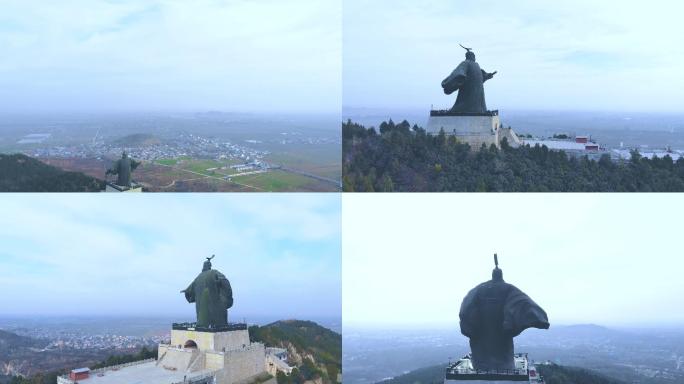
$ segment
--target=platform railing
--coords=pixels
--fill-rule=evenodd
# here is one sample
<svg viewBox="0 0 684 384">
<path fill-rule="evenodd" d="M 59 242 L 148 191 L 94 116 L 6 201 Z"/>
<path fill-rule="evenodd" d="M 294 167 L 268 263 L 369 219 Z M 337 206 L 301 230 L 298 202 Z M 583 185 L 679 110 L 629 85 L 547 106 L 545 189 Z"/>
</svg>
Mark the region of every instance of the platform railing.
<svg viewBox="0 0 684 384">
<path fill-rule="evenodd" d="M 485 112 L 455 112 L 446 108 L 445 110 L 431 110 L 429 115 L 435 117 L 440 116 L 498 116 L 498 110 L 489 110 Z"/>
<path fill-rule="evenodd" d="M 197 323 L 191 322 L 186 322 L 182 323 L 172 323 L 172 330 L 192 330 L 204 332 L 219 332 L 228 331 L 243 330 L 247 330 L 247 324 L 243 323 L 230 323 L 222 326 L 214 327 L 205 327 L 197 326 Z"/>
<path fill-rule="evenodd" d="M 213 382 L 213 380 L 209 380 L 209 379 L 213 379 L 217 371 L 212 371 L 196 376 L 194 376 L 190 378 L 186 378 L 185 380 L 177 382 L 171 383 L 174 384 L 189 384 L 206 382 L 207 383 Z"/>
</svg>

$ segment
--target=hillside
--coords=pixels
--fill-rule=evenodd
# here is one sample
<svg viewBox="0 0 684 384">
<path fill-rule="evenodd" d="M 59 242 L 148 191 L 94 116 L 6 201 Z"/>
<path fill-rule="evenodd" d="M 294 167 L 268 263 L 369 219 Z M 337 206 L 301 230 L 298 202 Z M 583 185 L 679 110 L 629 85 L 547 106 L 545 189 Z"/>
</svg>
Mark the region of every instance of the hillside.
<svg viewBox="0 0 684 384">
<path fill-rule="evenodd" d="M 249 328 L 251 341 L 262 342 L 267 346 L 284 348 L 288 350 L 289 360 L 290 365 L 296 365 L 299 370 L 288 377 L 278 375 L 278 383 L 301 383 L 305 381 L 320 378 L 323 383 L 333 383 L 337 381 L 337 376 L 341 369 L 342 342 L 341 335 L 310 321 L 292 320 L 276 321 L 263 327 L 253 326 Z"/>
<path fill-rule="evenodd" d="M 64 171 L 52 166 L 45 164 L 38 160 L 22 154 L 0 154 L 0 192 L 98 192 L 102 190 L 104 185 L 102 181 L 81 173 Z"/>
<path fill-rule="evenodd" d="M 418 369 L 393 378 L 381 381 L 382 384 L 442 384 L 444 381 L 446 365 L 437 365 Z"/>
<path fill-rule="evenodd" d="M 546 384 L 627 384 L 624 382 L 611 379 L 586 369 L 574 367 L 568 367 L 552 364 L 548 365 L 535 365 L 545 380 Z M 381 381 L 382 384 L 442 384 L 444 380 L 444 375 L 445 365 L 437 365 L 415 370 L 403 375 L 390 379 Z"/>
<path fill-rule="evenodd" d="M 546 384 L 626 384 L 623 381 L 615 380 L 591 371 L 575 367 L 568 367 L 552 364 L 548 365 L 537 365 L 537 368 L 540 373 L 545 379 Z"/>
<path fill-rule="evenodd" d="M 44 346 L 46 343 L 29 337 L 23 336 L 18 335 L 14 333 L 6 331 L 0 329 L 0 356 L 2 356 L 2 353 L 9 351 L 10 349 L 27 348 Z"/>
<path fill-rule="evenodd" d="M 407 121 L 397 124 L 391 121 L 381 124 L 378 131 L 349 121 L 343 124 L 343 187 L 345 191 L 483 191 L 547 192 L 584 191 L 647 192 L 684 191 L 684 157 L 675 162 L 670 157 L 650 159 L 641 157 L 638 153 L 633 153 L 631 161 L 621 163 L 613 162 L 607 154 L 597 161 L 582 158 L 570 157 L 563 151 L 553 151 L 544 146 L 512 148 L 503 142 L 502 148 L 471 148 L 468 144 L 460 143 L 452 136 L 426 134 L 425 130 L 415 125 L 411 127 Z"/>
</svg>

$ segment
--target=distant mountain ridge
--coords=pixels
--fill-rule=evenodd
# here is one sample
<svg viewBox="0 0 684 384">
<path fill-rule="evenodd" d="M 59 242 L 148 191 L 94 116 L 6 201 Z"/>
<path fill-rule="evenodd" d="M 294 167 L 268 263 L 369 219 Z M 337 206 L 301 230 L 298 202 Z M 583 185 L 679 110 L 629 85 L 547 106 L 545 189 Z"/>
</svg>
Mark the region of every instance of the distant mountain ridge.
<svg viewBox="0 0 684 384">
<path fill-rule="evenodd" d="M 64 171 L 60 169 L 46 164 L 34 158 L 21 154 L 0 154 L 0 192 L 100 192 L 104 186 L 103 181 L 81 173 Z"/>
</svg>

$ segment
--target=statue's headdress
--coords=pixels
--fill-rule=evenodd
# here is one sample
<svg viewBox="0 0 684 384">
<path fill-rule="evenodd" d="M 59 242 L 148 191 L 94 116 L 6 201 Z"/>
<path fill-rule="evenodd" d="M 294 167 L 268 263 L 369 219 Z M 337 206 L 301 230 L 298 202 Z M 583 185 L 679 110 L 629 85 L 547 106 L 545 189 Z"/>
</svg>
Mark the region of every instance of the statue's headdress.
<svg viewBox="0 0 684 384">
<path fill-rule="evenodd" d="M 495 268 L 492 272 L 492 280 L 497 281 L 503 281 L 503 278 L 502 271 L 498 266 L 498 257 L 496 253 L 494 255 Z"/>
<path fill-rule="evenodd" d="M 210 256 L 212 257 L 207 257 L 206 260 L 203 265 L 203 270 L 201 271 L 206 271 L 211 270 L 212 267 L 211 260 L 212 259 L 216 256 L 214 255 Z"/>
<path fill-rule="evenodd" d="M 468 59 L 475 60 L 475 55 L 473 51 L 472 53 L 472 48 L 468 48 L 464 46 L 461 44 L 459 44 L 461 47 L 467 51 L 465 57 L 466 55 L 466 59 Z"/>
</svg>

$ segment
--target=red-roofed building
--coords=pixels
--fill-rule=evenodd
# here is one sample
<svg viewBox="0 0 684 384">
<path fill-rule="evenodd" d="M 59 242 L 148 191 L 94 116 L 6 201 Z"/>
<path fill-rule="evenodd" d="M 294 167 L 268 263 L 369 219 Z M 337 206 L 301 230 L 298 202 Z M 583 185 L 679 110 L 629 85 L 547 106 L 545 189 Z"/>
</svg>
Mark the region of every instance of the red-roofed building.
<svg viewBox="0 0 684 384">
<path fill-rule="evenodd" d="M 90 370 L 89 368 L 78 368 L 80 369 L 75 369 L 70 372 L 69 377 L 72 381 L 83 380 L 89 378 Z"/>
</svg>

